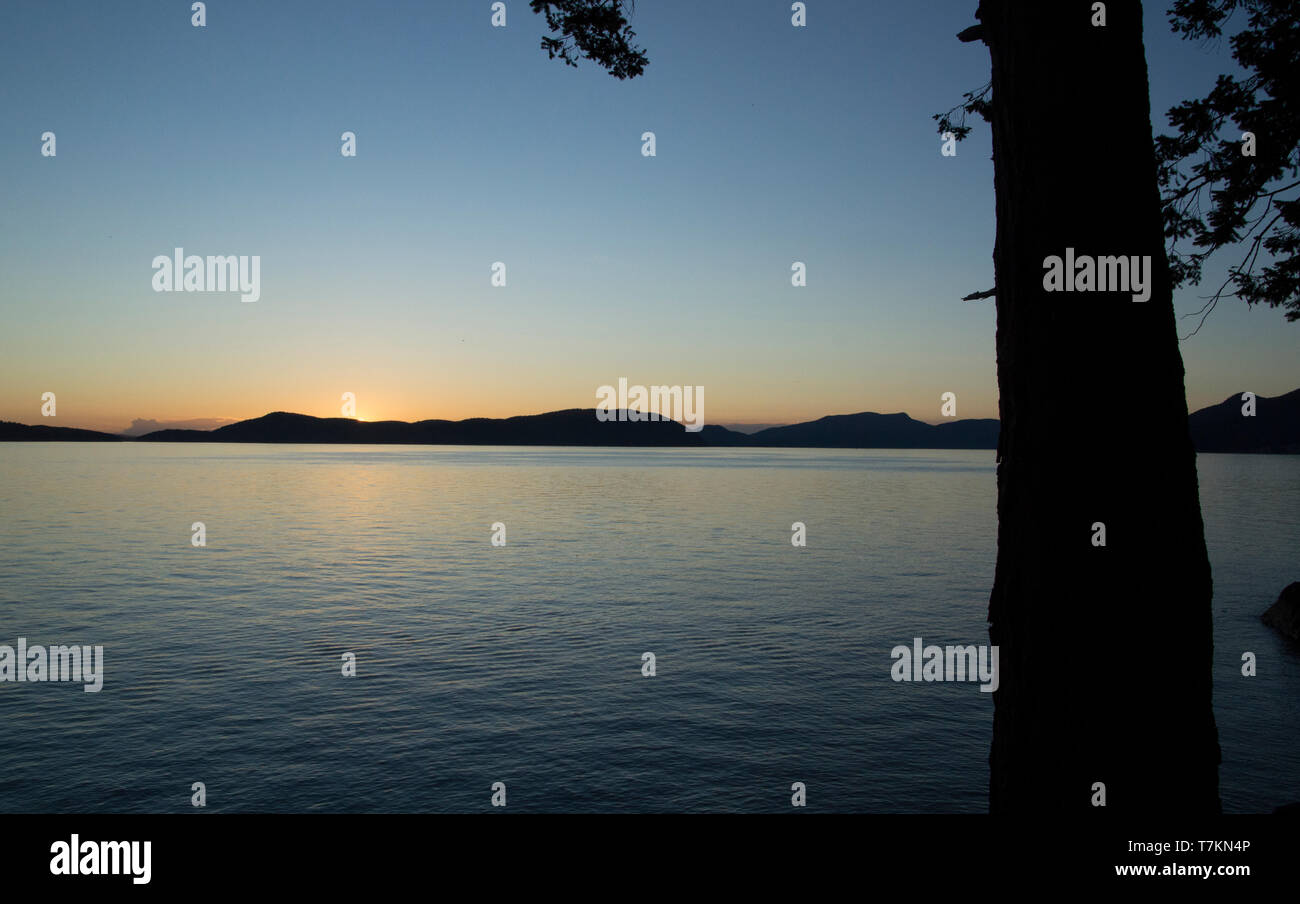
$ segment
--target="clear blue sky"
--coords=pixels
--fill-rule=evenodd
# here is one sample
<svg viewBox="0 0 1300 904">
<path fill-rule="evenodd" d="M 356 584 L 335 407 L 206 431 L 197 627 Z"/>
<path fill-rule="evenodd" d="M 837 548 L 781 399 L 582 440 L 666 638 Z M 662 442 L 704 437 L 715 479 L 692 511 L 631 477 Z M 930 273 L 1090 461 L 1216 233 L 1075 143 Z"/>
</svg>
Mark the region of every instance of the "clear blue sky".
<svg viewBox="0 0 1300 904">
<path fill-rule="evenodd" d="M 617 382 L 705 385 L 708 422 L 787 422 L 861 410 L 900 411 L 938 421 L 941 392 L 957 392 L 959 417 L 996 416 L 993 302 L 962 303 L 959 296 L 991 286 L 994 213 L 989 137 L 982 121 L 954 159 L 942 157 L 931 116 L 988 80 L 987 49 L 953 37 L 974 21 L 975 0 L 888 3 L 809 0 L 809 27 L 791 28 L 789 3 L 761 0 L 639 0 L 632 23 L 651 61 L 644 77 L 621 83 L 585 60 L 575 71 L 538 49 L 545 23 L 520 0 L 507 0 L 508 27 L 490 27 L 490 1 L 209 2 L 206 28 L 191 27 L 189 1 L 104 3 L 6 0 L 0 7 L 0 306 L 0 419 L 119 429 L 135 418 L 248 417 L 283 409 L 336 416 L 342 392 L 355 392 L 363 419 L 515 415 L 595 404 L 597 386 Z M 1276 311 L 1224 303 L 1183 351 L 1192 408 L 1245 389 L 1272 396 L 1300 386 L 1296 325 Z M 1160 4 L 1147 4 L 1147 44 L 1157 128 L 1173 102 L 1209 87 L 1227 52 L 1175 39 Z M 151 260 L 179 245 L 188 253 L 260 255 L 262 300 L 248 305 L 232 294 L 153 293 Z M 58 393 L 58 420 L 39 418 L 43 391 Z M 807 262 L 808 287 L 790 286 L 790 264 Z M 339 134 L 356 132 L 358 157 L 341 157 Z M 492 262 L 507 263 L 507 288 L 489 286 Z M 57 158 L 39 155 L 43 131 L 57 133 Z M 658 157 L 642 158 L 640 135 L 655 131 Z M 1182 312 L 1200 306 L 1194 288 L 1177 298 Z M 1080 116 L 1103 128 L 1101 106 Z"/>
</svg>

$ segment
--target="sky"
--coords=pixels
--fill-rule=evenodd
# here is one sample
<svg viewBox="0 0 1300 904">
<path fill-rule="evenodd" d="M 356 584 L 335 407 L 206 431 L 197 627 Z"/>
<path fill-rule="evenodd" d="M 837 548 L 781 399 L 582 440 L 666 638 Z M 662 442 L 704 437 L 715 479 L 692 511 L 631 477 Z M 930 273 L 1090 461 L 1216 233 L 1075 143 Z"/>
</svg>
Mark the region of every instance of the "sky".
<svg viewBox="0 0 1300 904">
<path fill-rule="evenodd" d="M 631 24 L 651 61 L 643 77 L 621 82 L 586 60 L 570 69 L 539 48 L 545 25 L 524 0 L 506 0 L 506 27 L 492 27 L 490 0 L 209 1 L 206 27 L 193 27 L 189 1 L 111 3 L 4 0 L 0 15 L 0 419 L 121 431 L 134 420 L 241 419 L 279 410 L 338 417 L 345 392 L 362 420 L 498 417 L 596 405 L 599 386 L 615 383 L 704 386 L 707 423 L 786 423 L 861 411 L 901 412 L 939 422 L 942 393 L 956 393 L 958 417 L 997 417 L 994 303 L 959 300 L 993 285 L 994 203 L 988 127 L 980 120 L 955 157 L 943 157 L 932 117 L 988 81 L 988 49 L 954 38 L 974 21 L 975 0 L 896 3 L 809 0 L 807 28 L 791 27 L 790 3 L 759 0 L 638 0 Z M 1269 397 L 1300 387 L 1299 328 L 1278 310 L 1225 302 L 1182 349 L 1192 410 L 1246 390 Z M 1231 65 L 1225 44 L 1188 43 L 1170 33 L 1161 3 L 1145 7 L 1154 123 L 1177 101 L 1203 92 Z M 261 299 L 245 304 L 237 293 L 154 292 L 154 258 L 180 247 L 188 254 L 259 256 Z M 1198 309 L 1210 280 L 1175 296 L 1179 314 Z M 356 133 L 356 157 L 340 154 L 342 132 Z M 56 418 L 40 416 L 44 392 L 56 393 Z M 56 157 L 41 156 L 43 132 L 56 133 Z M 791 286 L 793 262 L 806 264 L 807 286 Z M 656 156 L 642 156 L 643 132 L 655 132 Z M 491 285 L 493 263 L 504 262 L 506 286 Z"/>
</svg>

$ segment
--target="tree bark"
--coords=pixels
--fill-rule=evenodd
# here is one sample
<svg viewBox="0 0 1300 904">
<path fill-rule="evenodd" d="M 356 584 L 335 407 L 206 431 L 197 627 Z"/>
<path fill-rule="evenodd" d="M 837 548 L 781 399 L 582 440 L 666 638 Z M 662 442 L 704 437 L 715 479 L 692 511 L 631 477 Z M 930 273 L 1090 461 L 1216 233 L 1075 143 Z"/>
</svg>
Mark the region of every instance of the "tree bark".
<svg viewBox="0 0 1300 904">
<path fill-rule="evenodd" d="M 990 791 L 992 812 L 1217 813 L 1220 752 L 1212 709 L 1211 577 L 1203 529 L 1157 187 L 1140 2 L 1106 2 L 1107 25 L 1093 26 L 1093 3 L 1076 0 L 982 0 L 977 15 L 992 58 L 992 126 L 996 197 L 997 360 L 1001 423 L 998 474 L 998 559 L 989 612 L 991 642 L 1000 648 L 1000 688 L 996 691 Z M 1046 292 L 1044 260 L 1069 248 L 1077 255 L 1150 256 L 1151 300 L 1135 303 L 1132 292 Z M 1094 545 L 1094 522 L 1105 523 L 1106 546 Z M 1097 807 L 1094 782 L 1105 785 L 1105 807 Z"/>
</svg>

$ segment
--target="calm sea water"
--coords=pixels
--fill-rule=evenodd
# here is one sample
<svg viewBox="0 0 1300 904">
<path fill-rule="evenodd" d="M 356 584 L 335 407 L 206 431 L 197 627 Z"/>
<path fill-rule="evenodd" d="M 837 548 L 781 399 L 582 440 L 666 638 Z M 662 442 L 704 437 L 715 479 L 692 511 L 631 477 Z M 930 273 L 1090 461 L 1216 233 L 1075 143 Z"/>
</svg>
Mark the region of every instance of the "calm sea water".
<svg viewBox="0 0 1300 904">
<path fill-rule="evenodd" d="M 890 648 L 918 636 L 935 643 L 987 644 L 986 608 L 995 560 L 995 476 L 992 452 L 493 448 L 0 443 L 0 642 L 103 644 L 106 683 L 96 695 L 74 684 L 0 683 L 0 812 L 189 811 L 192 782 L 206 783 L 209 811 L 489 811 L 492 783 L 506 782 L 509 811 L 790 811 L 791 783 L 806 782 L 810 810 L 864 812 L 984 811 L 992 702 L 975 684 L 892 683 Z M 1261 811 L 1300 798 L 1300 652 L 1259 623 L 1258 616 L 1300 572 L 1300 457 L 1201 455 L 1198 468 L 1215 580 L 1216 710 L 1224 753 L 1222 792 L 1228 811 Z M 1257 653 L 1259 677 L 1241 677 L 1240 655 Z M 793 521 L 807 523 L 807 548 L 790 545 Z M 191 523 L 206 524 L 207 547 L 191 546 Z M 642 678 L 642 652 L 656 653 L 657 676 Z M 492 523 L 506 524 L 507 546 L 490 545 Z M 357 655 L 357 677 L 341 676 L 343 653 Z"/>
</svg>

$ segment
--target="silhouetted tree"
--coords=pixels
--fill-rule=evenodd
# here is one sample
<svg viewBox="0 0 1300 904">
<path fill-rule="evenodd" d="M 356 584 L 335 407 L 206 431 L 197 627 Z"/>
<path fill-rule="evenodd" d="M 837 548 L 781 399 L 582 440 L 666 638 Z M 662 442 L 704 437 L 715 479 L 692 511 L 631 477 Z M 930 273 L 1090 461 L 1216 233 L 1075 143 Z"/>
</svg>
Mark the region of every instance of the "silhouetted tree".
<svg viewBox="0 0 1300 904">
<path fill-rule="evenodd" d="M 1201 282 L 1203 261 L 1219 249 L 1245 243 L 1244 255 L 1199 313 L 1206 317 L 1221 297 L 1238 297 L 1250 304 L 1285 306 L 1287 320 L 1300 320 L 1300 169 L 1300 4 L 1292 0 L 1176 0 L 1168 16 L 1175 31 L 1192 40 L 1219 38 L 1235 10 L 1246 13 L 1245 27 L 1231 37 L 1232 56 L 1247 76 L 1220 75 L 1213 89 L 1203 98 L 1185 101 L 1167 113 L 1178 134 L 1155 139 L 1161 186 L 1165 193 L 1165 230 L 1170 243 L 1171 270 L 1174 287 Z M 1262 249 L 1274 259 L 1255 273 Z M 1195 250 L 1183 253 L 1178 246 L 1179 239 L 1190 239 Z M 1201 207 L 1208 194 L 1208 212 Z"/>
<path fill-rule="evenodd" d="M 995 696 L 990 805 L 995 812 L 1217 812 L 1219 747 L 1211 706 L 1211 587 L 1165 249 L 1139 2 L 1112 0 L 1105 26 L 1094 26 L 1094 4 L 1085 0 L 981 0 L 975 25 L 960 37 L 987 43 L 992 59 L 991 85 L 966 97 L 966 110 L 983 114 L 992 123 L 997 221 L 995 252 L 998 375 L 1001 419 L 998 476 L 998 561 L 990 608 L 990 638 L 1001 647 L 1001 685 Z M 1139 304 L 1126 292 L 1055 294 L 1044 291 L 1044 261 L 1071 248 L 1078 254 L 1150 257 L 1152 295 Z M 568 13 L 547 24 L 566 35 L 577 13 L 623 6 L 616 0 L 538 5 Z M 615 52 L 612 66 L 602 44 L 587 38 L 587 57 L 627 73 L 631 57 Z M 1107 424 L 1105 435 L 1081 435 L 1079 424 Z M 1105 784 L 1106 808 L 1093 807 L 1095 782 Z M 1105 523 L 1106 546 L 1094 545 L 1096 522 Z"/>
<path fill-rule="evenodd" d="M 619 79 L 632 78 L 642 74 L 648 62 L 645 52 L 632 44 L 636 33 L 630 29 L 624 11 L 625 0 L 530 0 L 530 9 L 545 16 L 548 29 L 559 37 L 543 36 L 541 45 L 551 59 L 560 58 L 569 66 L 577 66 L 576 56 L 580 55 L 598 63 Z M 631 0 L 627 0 L 626 5 L 631 10 Z"/>
<path fill-rule="evenodd" d="M 995 812 L 1217 812 L 1219 750 L 1211 703 L 1211 586 L 1174 316 L 1152 133 L 1140 2 L 1104 3 L 1104 26 L 1090 0 L 981 0 L 977 25 L 959 37 L 987 44 L 993 68 L 989 88 L 967 96 L 966 109 L 987 117 L 992 129 L 997 225 L 994 255 L 1001 427 L 998 474 L 999 550 L 990 614 L 990 636 L 1000 648 L 1001 682 L 995 698 L 990 805 Z M 1069 249 L 1077 256 L 1135 255 L 1151 259 L 1151 298 L 1139 303 L 1126 292 L 1050 293 L 1044 290 L 1045 260 Z M 1106 808 L 1094 807 L 1094 784 L 1104 784 Z M 1103 434 L 1081 435 L 1079 424 L 1105 424 Z M 1104 524 L 1105 546 L 1096 545 L 1096 523 Z"/>
</svg>

